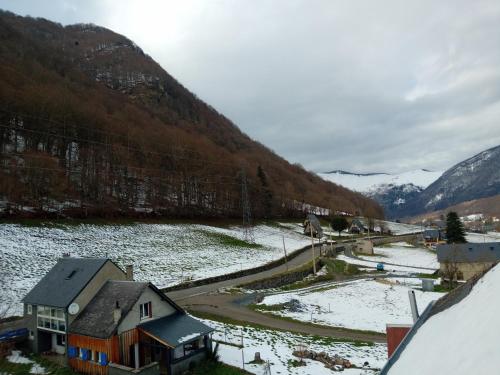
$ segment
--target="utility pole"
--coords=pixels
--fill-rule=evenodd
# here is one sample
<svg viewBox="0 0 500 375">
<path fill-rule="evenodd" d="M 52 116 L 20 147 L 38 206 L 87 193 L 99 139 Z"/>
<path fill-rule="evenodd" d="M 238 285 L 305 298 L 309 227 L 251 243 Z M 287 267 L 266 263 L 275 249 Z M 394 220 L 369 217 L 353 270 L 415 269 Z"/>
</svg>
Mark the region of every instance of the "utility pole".
<svg viewBox="0 0 500 375">
<path fill-rule="evenodd" d="M 285 263 L 286 267 L 286 271 L 288 271 L 287 255 L 286 251 L 285 242 L 284 236 L 282 236 L 283 245 L 284 255 Z"/>
<path fill-rule="evenodd" d="M 313 231 L 313 227 L 311 221 L 309 221 L 310 230 L 312 245 L 312 254 L 313 270 L 313 274 L 316 275 L 316 271 L 315 254 L 314 242 Z"/>
</svg>

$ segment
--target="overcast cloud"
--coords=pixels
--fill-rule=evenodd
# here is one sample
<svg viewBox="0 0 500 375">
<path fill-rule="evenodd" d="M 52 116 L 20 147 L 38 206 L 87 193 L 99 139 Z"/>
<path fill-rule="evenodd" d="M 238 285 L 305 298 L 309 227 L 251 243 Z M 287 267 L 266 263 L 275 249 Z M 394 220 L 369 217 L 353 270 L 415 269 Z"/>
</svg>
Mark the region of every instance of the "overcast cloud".
<svg viewBox="0 0 500 375">
<path fill-rule="evenodd" d="M 341 169 L 360 172 L 396 172 L 420 168 L 442 170 L 480 151 L 500 144 L 500 0 L 413 1 L 227 0 L 172 1 L 160 0 L 54 0 L 48 1 L 0 0 L 0 7 L 22 15 L 42 17 L 65 24 L 90 22 L 107 27 L 132 39 L 191 91 L 229 117 L 245 132 L 292 162 L 297 162 L 314 171 Z"/>
</svg>

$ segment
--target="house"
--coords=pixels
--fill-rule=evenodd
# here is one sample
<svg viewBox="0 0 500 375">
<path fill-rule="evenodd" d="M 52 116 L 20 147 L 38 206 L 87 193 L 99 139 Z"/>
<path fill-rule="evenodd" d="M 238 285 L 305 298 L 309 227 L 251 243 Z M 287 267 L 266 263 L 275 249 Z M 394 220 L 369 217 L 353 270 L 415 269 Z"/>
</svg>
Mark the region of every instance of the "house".
<svg viewBox="0 0 500 375">
<path fill-rule="evenodd" d="M 352 248 L 352 252 L 353 251 L 358 254 L 372 255 L 374 254 L 373 247 L 373 242 L 369 240 L 356 240 L 354 244 L 353 242 Z"/>
<path fill-rule="evenodd" d="M 361 234 L 368 232 L 368 228 L 365 225 L 362 220 L 358 218 L 354 218 L 351 223 L 349 230 L 350 233 Z"/>
<path fill-rule="evenodd" d="M 108 281 L 104 285 L 81 313 L 70 326 L 68 340 L 69 365 L 78 372 L 86 374 L 124 374 L 128 373 L 167 374 L 180 374 L 189 368 L 189 363 L 203 360 L 211 349 L 210 333 L 214 330 L 201 322 L 191 317 L 182 309 L 151 283 L 127 281 Z"/>
<path fill-rule="evenodd" d="M 424 244 L 428 246 L 439 243 L 445 241 L 446 241 L 446 235 L 444 230 L 436 228 L 426 228 L 423 233 Z"/>
<path fill-rule="evenodd" d="M 24 315 L 29 333 L 29 344 L 31 351 L 35 353 L 52 352 L 65 355 L 67 347 L 67 329 L 79 314 L 87 305 L 101 287 L 110 279 L 119 280 L 126 280 L 126 275 L 118 266 L 108 259 L 88 259 L 66 257 L 58 260 L 55 265 L 23 299 L 24 309 Z"/>
<path fill-rule="evenodd" d="M 500 242 L 492 242 L 490 243 L 476 243 L 454 244 L 441 244 L 437 246 L 437 257 L 440 264 L 440 272 L 446 277 L 452 273 L 458 280 L 467 280 L 474 276 L 483 272 L 490 267 L 500 261 Z"/>
<path fill-rule="evenodd" d="M 500 292 L 500 266 L 495 266 L 471 278 L 468 282 L 453 290 L 438 300 L 430 303 L 412 326 L 406 327 L 393 327 L 391 334 L 388 326 L 388 349 L 393 351 L 379 375 L 423 375 L 446 374 L 460 375 L 479 374 L 493 374 L 498 372 L 498 364 L 493 358 L 494 349 L 497 345 L 500 326 L 498 318 L 500 311 L 500 299 L 496 298 Z"/>
<path fill-rule="evenodd" d="M 304 234 L 308 235 L 310 236 L 312 232 L 312 236 L 320 238 L 323 236 L 323 231 L 320 223 L 318 219 L 315 215 L 311 214 L 308 214 L 306 219 L 305 220 L 303 225 L 304 227 Z"/>
</svg>

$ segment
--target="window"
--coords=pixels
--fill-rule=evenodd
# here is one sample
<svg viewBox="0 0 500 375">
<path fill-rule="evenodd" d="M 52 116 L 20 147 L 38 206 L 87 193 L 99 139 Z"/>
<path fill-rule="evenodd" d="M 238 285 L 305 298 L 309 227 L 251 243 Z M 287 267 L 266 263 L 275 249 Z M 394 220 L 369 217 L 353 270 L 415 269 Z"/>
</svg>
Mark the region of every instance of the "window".
<svg viewBox="0 0 500 375">
<path fill-rule="evenodd" d="M 32 313 L 32 306 L 31 304 L 27 304 L 27 314 L 31 315 Z"/>
<path fill-rule="evenodd" d="M 182 344 L 174 349 L 174 359 L 178 359 L 183 357 L 184 355 L 184 348 Z"/>
<path fill-rule="evenodd" d="M 202 336 L 204 337 L 200 337 L 193 341 L 187 343 L 183 345 L 180 345 L 174 349 L 174 360 L 182 358 L 190 355 L 194 353 L 199 351 L 201 349 L 205 348 L 205 338 L 208 336 Z"/>
<path fill-rule="evenodd" d="M 44 306 L 37 306 L 37 324 L 38 328 L 48 329 L 47 330 L 65 333 L 66 329 L 65 314 L 63 309 L 52 308 Z"/>
<path fill-rule="evenodd" d="M 146 302 L 148 303 L 140 304 L 140 318 L 141 320 L 149 318 L 153 317 L 152 316 L 151 302 Z"/>
</svg>

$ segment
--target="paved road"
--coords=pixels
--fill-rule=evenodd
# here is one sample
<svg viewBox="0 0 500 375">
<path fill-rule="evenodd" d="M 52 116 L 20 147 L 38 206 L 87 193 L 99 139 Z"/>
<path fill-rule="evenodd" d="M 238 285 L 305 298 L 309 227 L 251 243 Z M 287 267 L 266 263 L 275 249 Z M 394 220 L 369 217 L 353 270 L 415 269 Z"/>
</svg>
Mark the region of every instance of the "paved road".
<svg viewBox="0 0 500 375">
<path fill-rule="evenodd" d="M 184 300 L 180 303 L 187 309 L 216 315 L 271 328 L 284 331 L 312 335 L 316 335 L 341 339 L 386 343 L 385 334 L 356 331 L 333 327 L 319 326 L 304 323 L 289 321 L 267 314 L 260 313 L 253 310 L 249 309 L 240 303 L 241 295 L 218 294 L 203 295 Z"/>
<path fill-rule="evenodd" d="M 175 291 L 167 292 L 168 296 L 177 302 L 187 298 L 198 296 L 217 291 L 222 288 L 231 288 L 243 284 L 271 277 L 287 271 L 287 266 L 283 264 L 268 270 L 259 272 L 249 275 L 200 286 Z M 309 244 L 309 246 L 301 249 L 305 249 L 304 251 L 288 262 L 288 270 L 300 267 L 309 262 L 312 266 L 312 251 Z M 316 258 L 319 254 L 319 248 L 315 246 L 315 252 Z"/>
</svg>

